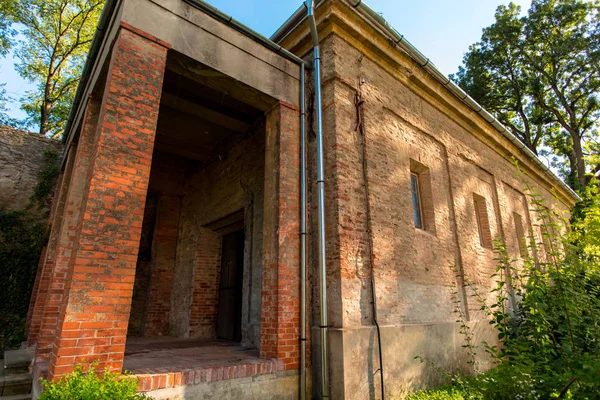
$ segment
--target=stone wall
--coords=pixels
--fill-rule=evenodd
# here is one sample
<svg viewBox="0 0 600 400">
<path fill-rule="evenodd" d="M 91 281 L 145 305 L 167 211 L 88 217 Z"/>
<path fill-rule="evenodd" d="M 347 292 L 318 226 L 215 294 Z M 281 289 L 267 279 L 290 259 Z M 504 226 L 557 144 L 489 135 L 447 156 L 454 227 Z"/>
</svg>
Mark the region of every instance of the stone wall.
<svg viewBox="0 0 600 400">
<path fill-rule="evenodd" d="M 62 146 L 59 141 L 48 139 L 37 134 L 0 125 L 0 206 L 4 206 L 8 210 L 19 210 L 26 206 L 38 182 L 38 176 L 45 166 L 45 151 L 49 150 L 58 153 L 62 152 Z"/>
</svg>

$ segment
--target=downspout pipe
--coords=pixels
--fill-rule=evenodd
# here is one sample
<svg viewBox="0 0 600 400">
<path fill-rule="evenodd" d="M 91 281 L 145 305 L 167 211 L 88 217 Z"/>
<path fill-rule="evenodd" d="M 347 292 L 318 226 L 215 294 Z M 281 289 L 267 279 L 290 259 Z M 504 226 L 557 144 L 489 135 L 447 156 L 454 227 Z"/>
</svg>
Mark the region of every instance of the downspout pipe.
<svg viewBox="0 0 600 400">
<path fill-rule="evenodd" d="M 316 22 L 314 14 L 315 0 L 305 2 L 308 10 L 308 21 L 314 48 L 313 47 L 314 58 L 313 67 L 315 79 L 315 110 L 317 145 L 317 188 L 318 202 L 317 206 L 318 222 L 318 252 L 319 274 L 320 302 L 320 321 L 321 351 L 321 396 L 324 400 L 329 398 L 328 351 L 328 324 L 326 251 L 325 210 L 325 189 L 323 136 L 322 119 L 322 100 L 320 68 L 320 50 L 318 34 Z"/>
<path fill-rule="evenodd" d="M 301 116 L 300 127 L 301 131 L 300 156 L 301 161 L 300 170 L 300 183 L 301 187 L 300 200 L 301 219 L 300 224 L 300 400 L 306 400 L 306 301 L 306 274 L 307 252 L 307 195 L 306 172 L 306 133 L 305 120 L 306 116 L 305 103 L 305 71 L 304 64 L 300 65 L 300 104 Z"/>
</svg>

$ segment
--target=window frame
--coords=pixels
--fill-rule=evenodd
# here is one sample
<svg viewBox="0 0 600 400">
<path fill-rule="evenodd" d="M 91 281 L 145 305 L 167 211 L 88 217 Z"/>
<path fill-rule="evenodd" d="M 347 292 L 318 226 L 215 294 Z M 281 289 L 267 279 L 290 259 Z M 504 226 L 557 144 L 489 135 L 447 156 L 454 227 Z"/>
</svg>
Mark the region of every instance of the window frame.
<svg viewBox="0 0 600 400">
<path fill-rule="evenodd" d="M 489 215 L 487 208 L 487 202 L 486 198 L 476 193 L 473 193 L 473 201 L 475 212 L 476 221 L 478 230 L 480 246 L 486 249 L 493 249 L 493 240 L 491 234 L 491 229 Z M 485 231 L 486 225 L 489 235 L 486 234 Z"/>
<path fill-rule="evenodd" d="M 529 257 L 529 253 L 526 234 L 525 227 L 523 223 L 523 216 L 515 211 L 511 214 L 513 215 L 513 221 L 515 229 L 515 233 L 517 241 L 520 257 L 523 258 Z"/>
<path fill-rule="evenodd" d="M 416 229 L 426 230 L 425 227 L 423 210 L 420 186 L 419 174 L 415 172 L 411 172 L 410 175 L 411 190 L 411 194 L 413 213 L 413 223 Z"/>
</svg>

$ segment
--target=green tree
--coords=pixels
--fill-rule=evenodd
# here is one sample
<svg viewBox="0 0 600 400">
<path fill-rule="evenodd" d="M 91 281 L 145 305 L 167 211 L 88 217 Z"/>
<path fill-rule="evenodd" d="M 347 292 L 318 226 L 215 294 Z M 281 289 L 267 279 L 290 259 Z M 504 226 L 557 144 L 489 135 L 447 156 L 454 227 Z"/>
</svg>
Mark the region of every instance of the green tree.
<svg viewBox="0 0 600 400">
<path fill-rule="evenodd" d="M 18 62 L 15 67 L 21 76 L 37 85 L 36 90 L 28 92 L 21 100 L 23 109 L 28 115 L 26 123 L 30 126 L 39 125 L 39 134 L 57 137 L 62 135 L 78 82 L 103 4 L 103 0 L 0 0 L 4 21 L 0 26 L 0 35 L 6 44 L 11 45 Z"/>
<path fill-rule="evenodd" d="M 527 16 L 520 17 L 520 8 L 512 3 L 508 6 L 501 6 L 496 10 L 496 23 L 484 29 L 481 41 L 471 46 L 463 61 L 463 65 L 453 79 L 485 107 L 496 113 L 499 119 L 536 154 L 543 154 L 545 146 L 568 161 L 565 172 L 571 185 L 578 189 L 586 188 L 592 174 L 600 173 L 600 164 L 595 163 L 594 151 L 598 148 L 593 144 L 597 137 L 597 121 L 600 116 L 600 103 L 597 98 L 600 91 L 600 7 L 598 2 L 581 0 L 534 0 Z"/>
<path fill-rule="evenodd" d="M 6 101 L 7 101 L 6 92 L 5 87 L 4 89 L 5 84 L 1 84 L 0 87 L 0 125 L 8 125 L 9 118 L 7 114 L 7 110 Z"/>
<path fill-rule="evenodd" d="M 6 56 L 9 50 L 13 43 L 13 38 L 16 34 L 15 30 L 12 27 L 10 16 L 14 13 L 14 5 L 16 4 L 14 0 L 0 0 L 0 56 Z"/>
</svg>

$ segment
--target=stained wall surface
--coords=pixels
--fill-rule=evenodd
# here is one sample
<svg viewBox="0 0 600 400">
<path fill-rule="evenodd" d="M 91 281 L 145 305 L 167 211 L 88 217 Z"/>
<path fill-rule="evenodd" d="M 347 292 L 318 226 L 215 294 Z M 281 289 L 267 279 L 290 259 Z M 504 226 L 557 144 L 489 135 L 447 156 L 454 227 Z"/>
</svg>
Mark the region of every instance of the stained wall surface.
<svg viewBox="0 0 600 400">
<path fill-rule="evenodd" d="M 8 210 L 19 210 L 26 206 L 39 180 L 38 176 L 46 164 L 45 151 L 50 151 L 57 153 L 62 153 L 62 146 L 59 141 L 48 139 L 40 135 L 0 125 L 0 204 Z"/>
<path fill-rule="evenodd" d="M 522 261 L 520 229 L 527 237 L 531 227 L 537 239 L 541 237 L 539 224 L 526 193 L 528 184 L 547 200 L 548 206 L 560 212 L 569 210 L 569 199 L 556 200 L 549 190 L 551 186 L 538 175 L 520 176 L 506 151 L 506 140 L 499 136 L 490 141 L 476 124 L 469 125 L 455 115 L 440 99 L 447 95 L 405 57 L 402 65 L 390 68 L 367 46 L 342 30 L 323 28 L 329 34 L 322 38 L 323 81 L 328 250 L 328 285 L 330 328 L 332 397 L 362 399 L 378 392 L 379 379 L 372 379 L 378 369 L 377 341 L 372 309 L 371 276 L 373 272 L 378 319 L 382 329 L 383 358 L 388 394 L 398 394 L 408 388 L 437 382 L 436 374 L 413 358 L 421 354 L 441 367 L 469 369 L 462 346 L 464 338 L 457 332 L 457 309 L 472 328 L 477 343 L 495 338 L 477 301 L 463 285 L 468 283 L 476 286 L 489 303 L 494 299 L 488 292 L 497 284 L 491 276 L 497 268 L 490 240 L 504 240 L 517 265 Z M 414 226 L 410 174 L 417 173 L 421 190 L 423 230 Z M 367 207 L 363 169 L 363 151 L 365 151 L 373 254 L 372 273 L 367 225 Z M 317 329 L 313 328 L 315 373 L 319 370 Z M 413 75 L 435 87 L 427 88 L 414 85 Z M 359 118 L 356 106 L 357 92 L 361 95 L 363 113 Z M 313 307 L 313 327 L 318 326 L 318 307 Z M 366 147 L 362 147 L 361 122 L 364 128 Z M 313 251 L 312 265 L 318 264 Z M 316 235 L 315 224 L 309 234 Z M 482 356 L 481 366 L 488 362 Z"/>
</svg>

